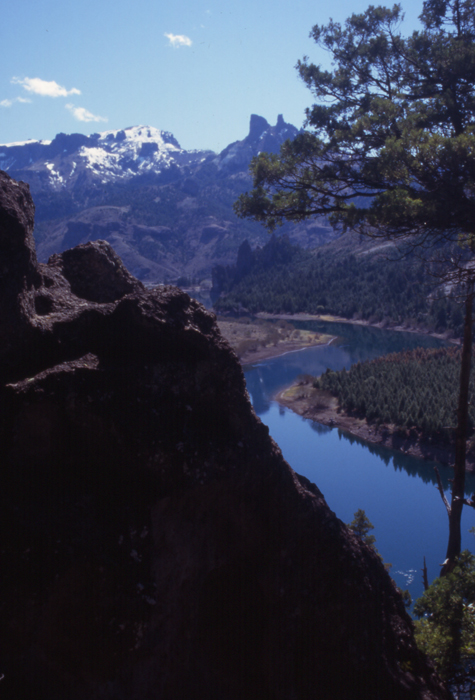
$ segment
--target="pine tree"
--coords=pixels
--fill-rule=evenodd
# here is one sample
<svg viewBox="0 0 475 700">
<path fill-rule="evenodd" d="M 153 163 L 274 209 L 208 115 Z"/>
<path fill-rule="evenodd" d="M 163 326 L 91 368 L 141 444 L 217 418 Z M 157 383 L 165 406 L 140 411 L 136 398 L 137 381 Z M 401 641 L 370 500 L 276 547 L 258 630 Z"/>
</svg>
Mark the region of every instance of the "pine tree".
<svg viewBox="0 0 475 700">
<path fill-rule="evenodd" d="M 376 539 L 374 535 L 368 533 L 375 528 L 368 518 L 364 510 L 358 509 L 354 514 L 354 519 L 348 526 L 351 530 L 367 544 L 375 549 L 375 543 Z"/>
<path fill-rule="evenodd" d="M 270 229 L 285 221 L 299 222 L 309 217 L 327 216 L 336 228 L 354 228 L 367 235 L 434 247 L 442 240 L 460 246 L 460 257 L 450 256 L 449 280 L 464 285 L 465 310 L 456 435 L 456 451 L 451 503 L 446 502 L 449 521 L 449 537 L 444 574 L 454 566 L 462 545 L 460 526 L 464 497 L 469 380 L 471 367 L 472 311 L 475 283 L 473 268 L 463 263 L 475 253 L 475 3 L 471 0 L 425 0 L 420 18 L 421 29 L 404 38 L 399 30 L 403 13 L 399 5 L 389 8 L 370 6 L 364 13 L 351 16 L 343 26 L 330 20 L 329 25 L 313 27 L 312 35 L 317 44 L 330 51 L 334 68 L 328 72 L 305 59 L 298 63 L 299 74 L 318 102 L 307 109 L 306 130 L 282 146 L 280 154 L 261 154 L 253 160 L 254 190 L 241 196 L 235 206 L 237 214 L 264 222 Z M 371 302 L 366 305 L 367 313 L 374 313 Z"/>
</svg>

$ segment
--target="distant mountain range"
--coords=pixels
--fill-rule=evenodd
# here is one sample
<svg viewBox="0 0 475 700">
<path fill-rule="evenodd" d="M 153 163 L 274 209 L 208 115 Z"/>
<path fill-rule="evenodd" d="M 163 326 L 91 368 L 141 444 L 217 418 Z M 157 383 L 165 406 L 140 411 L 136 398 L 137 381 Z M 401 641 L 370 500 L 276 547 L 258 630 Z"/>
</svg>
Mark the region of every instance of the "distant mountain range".
<svg viewBox="0 0 475 700">
<path fill-rule="evenodd" d="M 285 122 L 281 114 L 273 127 L 263 118 L 252 114 L 248 136 L 232 143 L 219 154 L 210 151 L 184 150 L 172 134 L 145 125 L 84 136 L 80 134 L 59 134 L 51 141 L 32 141 L 0 145 L 0 168 L 15 178 L 29 183 L 36 206 L 36 234 L 38 257 L 44 261 L 52 254 L 91 240 L 104 239 L 110 242 L 133 274 L 148 283 L 170 282 L 199 283 L 210 278 L 213 265 L 234 263 L 240 244 L 247 239 L 253 246 L 267 242 L 269 236 L 260 225 L 237 219 L 231 206 L 240 193 L 250 188 L 252 184 L 248 169 L 251 158 L 262 151 L 277 152 L 284 141 L 295 137 L 299 129 Z M 283 227 L 291 241 L 305 247 L 313 247 L 331 239 L 334 234 L 326 222 L 311 221 L 304 224 Z"/>
<path fill-rule="evenodd" d="M 16 176 L 21 176 L 37 191 L 60 192 L 64 190 L 76 190 L 87 184 L 97 186 L 115 183 L 126 183 L 148 174 L 159 175 L 174 169 L 203 162 L 212 152 L 206 151 L 183 151 L 172 134 L 150 127 L 139 126 L 89 135 L 59 133 L 52 141 L 29 141 L 0 146 L 0 168 Z"/>
</svg>

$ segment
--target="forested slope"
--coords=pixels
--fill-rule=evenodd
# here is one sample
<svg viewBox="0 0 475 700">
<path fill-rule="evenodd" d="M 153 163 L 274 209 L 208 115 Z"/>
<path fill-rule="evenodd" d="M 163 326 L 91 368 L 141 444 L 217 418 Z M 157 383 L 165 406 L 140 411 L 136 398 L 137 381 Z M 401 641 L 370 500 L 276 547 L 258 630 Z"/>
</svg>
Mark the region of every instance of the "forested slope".
<svg viewBox="0 0 475 700">
<path fill-rule="evenodd" d="M 394 248 L 373 252 L 350 236 L 340 241 L 336 241 L 312 251 L 302 249 L 283 238 L 274 237 L 261 249 L 253 251 L 245 269 L 239 273 L 239 265 L 235 268 L 214 268 L 215 289 L 221 295 L 214 306 L 220 313 L 245 308 L 250 312 L 289 313 L 304 313 L 339 316 L 344 318 L 365 320 L 372 323 L 407 324 L 432 331 L 443 332 L 449 331 L 456 336 L 461 335 L 463 315 L 458 300 L 447 298 L 437 277 L 431 277 L 424 262 L 414 256 L 402 257 Z"/>
<path fill-rule="evenodd" d="M 418 349 L 389 355 L 367 362 L 354 364 L 349 370 L 335 371 L 328 370 L 313 382 L 316 388 L 329 391 L 338 398 L 340 408 L 351 414 L 359 415 L 374 423 L 392 424 L 402 429 L 415 429 L 443 441 L 450 441 L 455 426 L 460 366 L 460 348 Z M 470 389 L 469 432 L 473 433 L 475 422 L 475 409 L 474 404 L 475 386 L 473 375 Z"/>
</svg>

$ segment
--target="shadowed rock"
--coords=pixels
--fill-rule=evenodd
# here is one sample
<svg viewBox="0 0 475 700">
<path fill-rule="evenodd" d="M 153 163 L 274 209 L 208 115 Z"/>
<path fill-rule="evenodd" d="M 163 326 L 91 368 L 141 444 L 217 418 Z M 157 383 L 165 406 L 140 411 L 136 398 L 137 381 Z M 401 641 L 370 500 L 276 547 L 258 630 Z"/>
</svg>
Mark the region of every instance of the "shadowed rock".
<svg viewBox="0 0 475 700">
<path fill-rule="evenodd" d="M 411 622 L 397 591 L 378 558 L 341 523 L 328 508 L 318 488 L 293 472 L 251 408 L 240 365 L 218 329 L 213 315 L 176 288 L 147 289 L 130 275 L 107 243 L 95 242 L 52 257 L 47 265 L 37 264 L 31 234 L 33 206 L 26 186 L 0 174 L 4 210 L 0 214 L 0 256 L 5 272 L 1 286 L 0 353 L 1 546 L 0 657 L 2 699 L 179 700 L 210 700 L 405 699 L 449 697 L 431 667 L 415 647 Z"/>
</svg>

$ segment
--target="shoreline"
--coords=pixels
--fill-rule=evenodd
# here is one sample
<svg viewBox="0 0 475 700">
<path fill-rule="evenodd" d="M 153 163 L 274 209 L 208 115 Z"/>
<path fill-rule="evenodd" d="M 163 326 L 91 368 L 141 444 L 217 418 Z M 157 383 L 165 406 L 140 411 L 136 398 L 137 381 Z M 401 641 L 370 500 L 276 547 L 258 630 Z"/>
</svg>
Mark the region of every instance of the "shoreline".
<svg viewBox="0 0 475 700">
<path fill-rule="evenodd" d="M 233 347 L 242 366 L 249 365 L 278 357 L 290 353 L 321 345 L 326 345 L 336 340 L 339 336 L 320 335 L 309 331 L 305 340 L 291 338 L 285 339 L 285 337 L 271 344 L 259 344 L 255 347 L 240 352 L 237 341 L 245 340 L 245 336 L 235 338 L 224 332 L 223 324 L 232 324 L 227 317 L 218 317 L 218 324 L 222 332 Z M 267 321 L 316 321 L 334 323 L 341 323 L 401 332 L 411 333 L 433 337 L 453 344 L 460 345 L 460 339 L 449 338 L 446 334 L 431 333 L 426 330 L 415 327 L 388 325 L 361 320 L 349 319 L 336 316 L 303 313 L 293 314 L 272 314 L 265 312 L 258 312 L 254 317 L 261 323 Z M 250 322 L 249 327 L 256 325 Z"/>
<path fill-rule="evenodd" d="M 381 323 L 370 323 L 370 321 L 349 319 L 336 316 L 307 314 L 309 313 L 287 314 L 272 314 L 265 312 L 259 312 L 254 316 L 263 321 L 267 320 L 304 321 L 316 321 L 334 323 L 341 323 L 381 329 L 429 336 L 455 344 L 460 345 L 462 340 L 455 338 L 449 338 L 446 334 L 434 333 L 421 328 L 396 325 L 385 325 Z M 245 352 L 239 359 L 243 366 L 270 359 L 289 353 L 321 345 L 328 345 L 339 336 L 332 336 L 329 342 L 302 343 L 288 342 L 284 341 L 276 346 L 268 347 L 262 346 L 255 350 Z"/>
<path fill-rule="evenodd" d="M 272 359 L 295 352 L 303 351 L 303 350 L 316 347 L 322 347 L 330 345 L 339 336 L 333 336 L 324 342 L 303 343 L 293 342 L 283 342 L 277 346 L 269 347 L 261 347 L 254 351 L 249 351 L 244 354 L 238 359 L 243 367 L 267 360 Z"/>
<path fill-rule="evenodd" d="M 349 415 L 338 408 L 338 399 L 325 391 L 315 389 L 312 385 L 302 382 L 298 382 L 289 387 L 282 389 L 273 397 L 279 404 L 285 406 L 299 415 L 327 426 L 340 429 L 366 442 L 391 449 L 416 458 L 436 462 L 449 466 L 453 465 L 455 453 L 454 445 L 441 444 L 432 442 L 420 435 L 415 435 L 412 431 L 402 434 L 396 430 L 395 426 L 371 424 L 364 418 Z M 473 455 L 467 454 L 466 468 L 468 472 L 475 472 L 475 460 Z"/>
<path fill-rule="evenodd" d="M 262 319 L 250 319 L 243 321 L 218 317 L 217 322 L 221 332 L 236 353 L 242 366 L 264 361 L 290 353 L 313 347 L 323 346 L 333 341 L 335 337 L 328 334 L 305 330 L 297 329 L 285 319 L 281 319 L 281 323 L 270 323 Z"/>
<path fill-rule="evenodd" d="M 354 325 L 377 328 L 383 330 L 412 333 L 429 336 L 452 343 L 459 345 L 461 344 L 461 339 L 448 337 L 447 333 L 440 333 L 430 332 L 426 329 L 413 326 L 408 326 L 385 324 L 381 322 L 377 323 L 372 323 L 368 321 L 359 319 L 349 319 L 342 317 L 327 315 L 319 315 L 306 313 L 288 314 L 272 314 L 265 312 L 258 312 L 255 316 L 260 319 L 265 320 L 312 321 L 317 321 L 335 323 L 344 323 Z"/>
<path fill-rule="evenodd" d="M 303 417 L 333 428 L 337 428 L 371 444 L 391 449 L 416 458 L 435 462 L 449 466 L 453 465 L 456 450 L 453 445 L 433 443 L 422 436 L 411 433 L 402 434 L 396 430 L 395 426 L 368 424 L 367 419 L 349 415 L 338 409 L 338 400 L 326 392 L 315 389 L 302 380 L 280 390 L 271 398 Z M 321 316 L 303 313 L 299 314 L 270 314 L 262 312 L 255 315 L 261 320 L 316 321 L 343 323 L 426 335 L 460 345 L 460 339 L 449 338 L 444 334 L 429 333 L 425 330 L 400 326 L 385 326 L 362 320 L 353 320 L 325 315 Z M 339 336 L 326 337 L 326 342 L 301 342 L 283 341 L 273 346 L 262 346 L 254 350 L 245 352 L 239 359 L 243 367 L 313 347 L 329 345 Z M 466 468 L 468 472 L 475 472 L 475 455 L 467 454 Z"/>
</svg>

